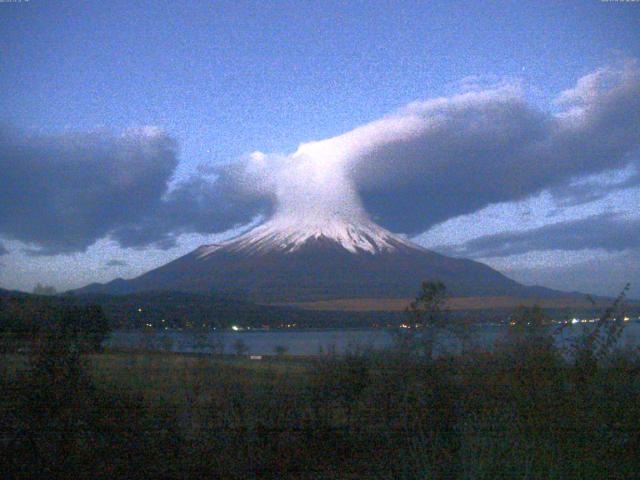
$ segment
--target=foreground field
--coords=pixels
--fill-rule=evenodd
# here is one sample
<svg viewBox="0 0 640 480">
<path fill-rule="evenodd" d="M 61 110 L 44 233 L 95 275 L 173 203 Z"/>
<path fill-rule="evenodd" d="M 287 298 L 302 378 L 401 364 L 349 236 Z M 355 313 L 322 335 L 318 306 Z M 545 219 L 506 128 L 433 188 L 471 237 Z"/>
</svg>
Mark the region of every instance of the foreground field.
<svg viewBox="0 0 640 480">
<path fill-rule="evenodd" d="M 476 479 L 515 478 L 632 478 L 640 468 L 640 401 L 640 360 L 635 352 L 612 352 L 605 357 L 585 356 L 569 363 L 543 338 L 525 336 L 493 353 L 468 353 L 460 357 L 430 361 L 408 345 L 377 354 L 274 359 L 257 361 L 244 358 L 142 353 L 107 353 L 76 356 L 70 350 L 30 356 L 6 355 L 2 358 L 0 413 L 2 460 L 10 478 L 342 478 L 453 478 Z"/>
<path fill-rule="evenodd" d="M 118 392 L 141 396 L 147 402 L 158 404 L 172 404 L 178 407 L 183 407 L 193 399 L 194 389 L 203 396 L 210 396 L 211 392 L 223 385 L 236 383 L 240 385 L 263 386 L 286 378 L 288 382 L 300 383 L 312 364 L 310 359 L 296 358 L 290 357 L 286 359 L 272 358 L 259 361 L 251 360 L 247 357 L 229 356 L 221 357 L 166 353 L 128 352 L 126 353 L 111 353 L 87 354 L 82 360 L 85 367 L 96 387 Z M 10 379 L 18 379 L 28 372 L 29 364 L 28 355 L 3 355 L 4 373 Z"/>
</svg>

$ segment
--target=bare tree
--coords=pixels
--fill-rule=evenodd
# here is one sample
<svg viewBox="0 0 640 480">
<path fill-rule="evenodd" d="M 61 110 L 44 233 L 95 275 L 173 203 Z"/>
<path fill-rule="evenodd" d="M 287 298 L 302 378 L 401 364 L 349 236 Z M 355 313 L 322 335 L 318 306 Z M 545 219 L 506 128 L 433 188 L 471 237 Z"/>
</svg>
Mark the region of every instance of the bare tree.
<svg viewBox="0 0 640 480">
<path fill-rule="evenodd" d="M 233 346 L 235 353 L 239 356 L 244 355 L 248 352 L 248 348 L 245 342 L 241 339 L 237 339 L 234 343 Z"/>
</svg>

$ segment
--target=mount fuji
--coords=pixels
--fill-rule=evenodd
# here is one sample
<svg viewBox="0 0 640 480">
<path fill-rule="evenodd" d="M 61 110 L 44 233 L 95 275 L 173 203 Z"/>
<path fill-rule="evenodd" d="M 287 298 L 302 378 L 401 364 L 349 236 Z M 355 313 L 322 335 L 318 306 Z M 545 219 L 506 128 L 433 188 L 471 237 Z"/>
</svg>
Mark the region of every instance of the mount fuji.
<svg viewBox="0 0 640 480">
<path fill-rule="evenodd" d="M 219 244 L 205 245 L 169 263 L 130 280 L 117 279 L 105 284 L 90 284 L 75 293 L 123 294 L 147 291 L 179 291 L 195 293 L 219 293 L 260 303 L 289 303 L 352 298 L 412 298 L 423 280 L 438 280 L 444 282 L 451 294 L 458 296 L 499 296 L 542 297 L 559 296 L 559 292 L 540 287 L 523 286 L 484 264 L 471 260 L 447 257 L 424 248 L 383 228 L 362 216 L 353 221 L 344 220 L 344 216 L 331 216 L 318 220 L 275 215 L 272 219 L 237 237 Z"/>
</svg>

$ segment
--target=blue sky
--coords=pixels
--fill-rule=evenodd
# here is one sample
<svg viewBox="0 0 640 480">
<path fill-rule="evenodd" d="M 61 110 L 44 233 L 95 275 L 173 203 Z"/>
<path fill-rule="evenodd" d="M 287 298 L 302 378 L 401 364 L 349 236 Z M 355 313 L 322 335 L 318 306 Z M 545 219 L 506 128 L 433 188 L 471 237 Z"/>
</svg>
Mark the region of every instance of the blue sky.
<svg viewBox="0 0 640 480">
<path fill-rule="evenodd" d="M 166 129 L 180 139 L 184 164 L 229 159 L 253 150 L 290 152 L 301 142 L 334 136 L 416 100 L 446 94 L 453 84 L 470 75 L 522 78 L 537 89 L 540 102 L 573 85 L 577 78 L 617 57 L 640 57 L 640 10 L 636 5 L 589 2 L 559 2 L 541 7 L 537 2 L 283 2 L 131 2 L 34 2 L 2 5 L 2 87 L 5 121 L 33 130 L 116 128 L 155 125 Z"/>
<path fill-rule="evenodd" d="M 199 174 L 198 168 L 232 162 L 254 151 L 290 154 L 302 143 L 334 137 L 403 108 L 409 103 L 440 97 L 498 84 L 520 85 L 530 108 L 552 113 L 561 108 L 553 101 L 563 91 L 574 88 L 579 79 L 601 68 L 640 57 L 640 4 L 607 2 L 309 2 L 145 2 L 123 1 L 49 2 L 35 0 L 0 4 L 0 124 L 20 136 L 56 137 L 87 132 L 110 135 L 154 125 L 175 143 L 177 163 L 170 176 L 173 185 Z M 170 259 L 199 243 L 219 238 L 221 228 L 182 228 L 178 241 L 170 244 L 122 242 L 107 228 L 95 227 L 97 241 L 33 256 L 33 250 L 42 246 L 36 235 L 23 235 L 25 228 L 3 229 L 0 213 L 0 240 L 8 252 L 0 257 L 0 286 L 28 290 L 38 281 L 63 289 L 118 276 L 132 276 Z M 544 188 L 530 195 L 490 205 L 448 219 L 444 214 L 417 239 L 426 245 L 453 252 L 451 245 L 502 232 L 539 228 L 551 223 L 568 222 L 613 209 L 628 214 L 640 207 L 640 198 L 636 184 L 609 196 L 570 206 L 550 197 Z M 505 256 L 477 257 L 519 279 L 560 288 L 559 282 L 571 282 L 564 289 L 588 289 L 597 293 L 615 293 L 627 273 L 616 270 L 607 285 L 585 280 L 601 260 L 603 266 L 640 259 L 635 246 L 606 250 L 598 243 L 573 249 L 533 250 Z M 631 140 L 624 153 L 633 177 L 638 144 Z M 613 175 L 611 167 L 589 186 L 595 189 Z M 126 265 L 105 266 L 114 259 L 126 259 Z"/>
</svg>

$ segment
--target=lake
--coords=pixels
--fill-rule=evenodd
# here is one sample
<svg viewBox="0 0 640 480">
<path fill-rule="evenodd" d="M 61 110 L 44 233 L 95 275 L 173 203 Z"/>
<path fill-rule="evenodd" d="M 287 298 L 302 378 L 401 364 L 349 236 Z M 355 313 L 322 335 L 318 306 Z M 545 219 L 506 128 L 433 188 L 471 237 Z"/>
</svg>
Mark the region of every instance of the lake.
<svg viewBox="0 0 640 480">
<path fill-rule="evenodd" d="M 129 331 L 114 331 L 105 342 L 105 346 L 113 348 L 130 349 L 139 349 L 185 353 L 236 353 L 238 342 L 245 346 L 244 353 L 254 355 L 274 355 L 277 348 L 283 348 L 290 355 L 315 355 L 332 351 L 338 354 L 343 354 L 349 351 L 368 349 L 380 350 L 392 346 L 394 335 L 393 330 L 381 329 L 282 330 L 238 331 L 217 331 L 202 333 L 187 331 L 165 331 L 151 332 Z M 472 327 L 470 334 L 470 344 L 484 350 L 491 350 L 496 342 L 504 338 L 510 327 L 505 325 L 479 325 Z M 640 321 L 627 321 L 618 344 L 621 347 L 640 347 Z M 593 328 L 593 324 L 579 324 L 566 327 L 562 332 L 554 334 L 558 347 L 567 347 L 578 334 L 586 328 Z M 461 347 L 460 341 L 451 334 L 441 334 L 435 353 L 454 353 L 459 351 Z M 560 325 L 553 325 L 553 329 L 558 330 Z"/>
</svg>

